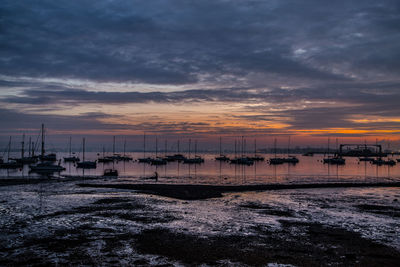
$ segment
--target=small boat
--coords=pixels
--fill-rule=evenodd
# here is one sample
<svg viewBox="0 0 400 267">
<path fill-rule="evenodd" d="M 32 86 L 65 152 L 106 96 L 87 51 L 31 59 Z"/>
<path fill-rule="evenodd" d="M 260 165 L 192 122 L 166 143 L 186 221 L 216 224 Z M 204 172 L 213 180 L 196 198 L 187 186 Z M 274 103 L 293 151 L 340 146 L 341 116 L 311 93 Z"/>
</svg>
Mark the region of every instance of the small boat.
<svg viewBox="0 0 400 267">
<path fill-rule="evenodd" d="M 340 165 L 344 165 L 345 163 L 345 159 L 341 157 L 335 156 L 337 157 L 327 158 L 323 159 L 323 163 L 326 164 Z"/>
<path fill-rule="evenodd" d="M 29 150 L 29 156 L 27 157 L 25 157 L 24 152 L 25 152 L 24 148 L 25 142 L 24 143 L 25 135 L 24 133 L 22 139 L 21 145 L 22 143 L 21 150 L 21 158 L 9 158 L 23 165 L 28 164 L 32 164 L 37 162 L 39 157 L 33 156 L 33 151 L 31 156 L 31 139 L 29 139 L 29 147 L 28 152 Z"/>
<path fill-rule="evenodd" d="M 215 160 L 220 161 L 228 161 L 226 162 L 230 161 L 230 158 L 225 155 L 221 155 L 216 157 L 215 156 Z"/>
<path fill-rule="evenodd" d="M 252 156 L 254 157 L 250 157 L 251 160 L 256 161 L 263 161 L 266 159 L 264 157 L 257 155 Z"/>
<path fill-rule="evenodd" d="M 38 157 L 24 157 L 22 158 L 14 159 L 15 161 L 24 165 L 27 164 L 32 164 L 37 162 L 38 161 Z"/>
<path fill-rule="evenodd" d="M 276 157 L 274 158 L 270 158 L 269 160 L 269 164 L 272 165 L 277 165 L 285 163 L 285 159 L 284 158 L 280 158 Z"/>
<path fill-rule="evenodd" d="M 344 165 L 346 160 L 337 154 L 334 155 L 334 157 L 330 157 L 330 138 L 328 138 L 328 158 L 324 158 L 323 161 L 324 164 L 340 165 Z M 336 138 L 336 142 L 337 144 L 337 140 Z"/>
<path fill-rule="evenodd" d="M 285 163 L 288 163 L 295 164 L 299 163 L 299 159 L 297 157 L 293 156 L 288 156 L 288 157 L 283 159 Z"/>
<path fill-rule="evenodd" d="M 52 153 L 51 154 L 43 155 L 39 156 L 39 160 L 42 161 L 46 161 L 53 162 L 57 161 L 56 154 Z"/>
<path fill-rule="evenodd" d="M 204 159 L 199 156 L 195 156 L 194 158 L 188 158 L 183 161 L 184 164 L 199 164 L 204 163 Z"/>
<path fill-rule="evenodd" d="M 83 162 L 78 162 L 77 164 L 77 168 L 90 169 L 95 169 L 97 166 L 96 161 L 81 161 Z"/>
<path fill-rule="evenodd" d="M 387 159 L 389 160 L 384 160 L 381 158 L 377 158 L 379 159 L 374 159 L 372 162 L 372 164 L 379 165 L 377 166 L 386 165 L 392 166 L 396 165 L 396 162 L 395 161 L 390 159 L 391 160 Z"/>
<path fill-rule="evenodd" d="M 197 155 L 197 141 L 195 141 L 195 157 L 193 158 L 192 159 L 190 155 L 191 151 L 190 149 L 191 147 L 191 139 L 189 139 L 189 158 L 184 159 L 183 162 L 185 164 L 199 164 L 204 163 L 204 159 L 201 157 Z"/>
<path fill-rule="evenodd" d="M 118 162 L 121 161 L 128 161 L 132 160 L 132 158 L 128 156 L 126 156 L 119 154 L 114 154 L 111 156 L 109 156 L 103 159 L 107 160 L 116 161 Z"/>
<path fill-rule="evenodd" d="M 269 160 L 269 164 L 272 165 L 277 165 L 285 163 L 285 159 L 283 158 L 278 158 L 277 155 L 277 140 L 275 137 L 274 142 L 274 158 L 270 158 Z"/>
<path fill-rule="evenodd" d="M 265 158 L 257 154 L 257 150 L 256 139 L 254 141 L 254 155 L 253 157 L 249 157 L 249 159 L 251 159 L 253 161 L 264 161 L 265 159 Z"/>
<path fill-rule="evenodd" d="M 242 135 L 241 152 L 241 157 L 239 156 L 237 156 L 237 143 L 235 139 L 235 155 L 233 159 L 230 159 L 230 164 L 234 164 L 245 165 L 249 166 L 254 164 L 254 162 L 250 157 L 246 157 L 245 154 L 244 142 L 244 138 Z"/>
<path fill-rule="evenodd" d="M 118 175 L 118 171 L 114 169 L 106 169 L 104 172 L 103 176 L 108 177 L 117 177 Z"/>
<path fill-rule="evenodd" d="M 45 131 L 44 124 L 42 124 L 41 129 L 41 155 L 39 156 L 39 160 L 43 162 L 46 161 L 53 162 L 57 161 L 56 154 L 53 153 L 45 155 Z"/>
<path fill-rule="evenodd" d="M 166 165 L 167 163 L 167 161 L 165 159 L 157 157 L 158 158 L 154 158 L 150 160 L 150 164 L 153 165 Z"/>
<path fill-rule="evenodd" d="M 107 156 L 106 157 L 98 158 L 98 162 L 101 163 L 109 163 L 114 161 L 115 160 L 111 157 Z"/>
<path fill-rule="evenodd" d="M 369 157 L 362 157 L 358 159 L 360 160 L 358 161 L 371 162 L 375 160 L 376 159 Z"/>
<path fill-rule="evenodd" d="M 314 153 L 312 152 L 307 152 L 301 155 L 305 156 L 314 156 Z"/>
<path fill-rule="evenodd" d="M 167 155 L 165 158 L 166 161 L 172 162 L 176 161 L 180 162 L 185 160 L 187 158 L 181 154 L 175 154 L 173 155 Z"/>
<path fill-rule="evenodd" d="M 151 163 L 152 159 L 153 158 L 147 157 L 145 158 L 139 158 L 138 161 L 140 163 Z"/>
<path fill-rule="evenodd" d="M 220 161 L 230 161 L 230 160 L 227 156 L 222 154 L 222 139 L 220 136 L 219 143 L 219 156 L 215 157 L 215 160 Z"/>
<path fill-rule="evenodd" d="M 30 168 L 30 172 L 43 173 L 51 173 L 64 171 L 65 169 L 64 167 L 60 166 L 60 161 L 58 165 L 53 164 L 55 163 L 49 162 L 43 162 L 41 163 L 37 163 L 39 164 L 29 166 Z"/>
<path fill-rule="evenodd" d="M 78 162 L 77 164 L 77 168 L 90 169 L 94 169 L 98 166 L 97 165 L 96 161 L 85 161 L 85 138 L 83 138 L 83 158 L 82 162 Z"/>
<path fill-rule="evenodd" d="M 133 160 L 133 158 L 128 156 L 125 154 L 126 150 L 126 139 L 124 142 L 123 155 L 119 157 L 119 161 L 129 161 Z"/>
<path fill-rule="evenodd" d="M 71 162 L 75 163 L 80 161 L 79 157 L 73 156 L 69 157 L 64 157 L 64 162 Z"/>
<path fill-rule="evenodd" d="M 251 158 L 247 157 L 241 157 L 239 158 L 235 158 L 230 160 L 231 165 L 232 164 L 247 165 L 249 166 L 254 164 L 254 162 Z"/>
<path fill-rule="evenodd" d="M 79 162 L 80 160 L 79 158 L 73 155 L 72 150 L 72 139 L 70 136 L 69 143 L 69 155 L 68 157 L 64 157 L 64 162 L 73 162 L 71 163 Z"/>
<path fill-rule="evenodd" d="M 23 164 L 19 162 L 13 160 L 9 160 L 11 161 L 1 163 L 0 166 L 1 169 L 16 169 L 23 168 Z"/>
<path fill-rule="evenodd" d="M 1 159 L 2 163 L 0 164 L 0 168 L 3 169 L 16 169 L 24 167 L 22 166 L 24 165 L 20 162 L 17 162 L 17 161 L 10 158 L 11 142 L 11 135 L 10 137 L 7 149 L 7 158 L 8 158 L 7 162 L 4 162 L 3 159 Z"/>
<path fill-rule="evenodd" d="M 285 163 L 295 164 L 299 163 L 299 159 L 295 156 L 291 155 L 289 155 L 290 151 L 290 135 L 288 138 L 287 156 L 287 157 L 283 159 Z"/>
</svg>

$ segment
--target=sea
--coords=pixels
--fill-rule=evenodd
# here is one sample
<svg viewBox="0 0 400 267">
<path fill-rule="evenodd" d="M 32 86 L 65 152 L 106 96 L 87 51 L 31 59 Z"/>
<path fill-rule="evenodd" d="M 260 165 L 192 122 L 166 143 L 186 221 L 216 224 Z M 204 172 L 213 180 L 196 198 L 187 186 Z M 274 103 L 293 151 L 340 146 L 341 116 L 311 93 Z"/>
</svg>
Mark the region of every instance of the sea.
<svg viewBox="0 0 400 267">
<path fill-rule="evenodd" d="M 267 160 L 276 156 L 264 153 L 265 160 L 250 166 L 232 164 L 215 160 L 215 154 L 206 153 L 198 154 L 206 159 L 203 164 L 186 164 L 174 162 L 159 167 L 137 162 L 144 153 L 127 153 L 134 161 L 103 164 L 98 162 L 96 169 L 77 169 L 73 163 L 59 163 L 67 169 L 44 182 L 11 183 L 0 187 L 0 265 L 32 265 L 159 266 L 217 265 L 228 266 L 253 265 L 249 258 L 256 245 L 267 247 L 276 253 L 261 264 L 267 266 L 307 266 L 307 262 L 313 265 L 359 265 L 366 257 L 355 245 L 362 247 L 364 242 L 374 242 L 387 251 L 393 250 L 400 254 L 400 189 L 396 187 L 374 187 L 312 188 L 226 193 L 221 197 L 197 200 L 181 200 L 127 189 L 92 187 L 79 187 L 80 183 L 102 184 L 107 183 L 117 184 L 136 183 L 235 185 L 348 182 L 355 183 L 400 182 L 400 162 L 394 166 L 379 166 L 366 162 L 360 162 L 358 158 L 346 158 L 346 165 L 331 165 L 323 163 L 324 155 L 304 156 L 298 154 L 299 164 L 270 165 Z M 43 176 L 29 172 L 29 166 L 15 170 L 0 170 L 0 179 L 33 181 Z M 118 169 L 119 177 L 107 179 L 101 177 L 105 169 Z M 387 257 L 372 253 L 370 261 L 372 265 Z M 85 154 L 87 160 L 95 160 L 103 155 L 89 152 Z M 205 260 L 198 255 L 200 248 L 209 251 L 211 258 L 205 254 Z M 339 233 L 352 233 L 351 239 L 338 237 Z M 225 248 L 231 244 L 236 248 L 230 255 Z M 276 244 L 267 242 L 271 236 L 277 236 Z M 156 171 L 159 176 L 157 181 L 150 179 Z M 69 153 L 58 153 L 57 157 L 61 159 Z M 309 239 L 312 231 L 319 239 Z M 154 240 L 150 246 L 146 246 L 146 240 Z M 313 248 L 302 253 L 303 247 Z M 216 250 L 207 250 L 213 246 L 217 246 Z M 230 240 L 218 247 L 223 240 Z M 294 245 L 304 242 L 299 248 Z M 286 249 L 277 250 L 278 245 Z M 155 155 L 147 152 L 146 157 Z M 343 245 L 350 242 L 349 248 Z M 322 264 L 320 257 L 325 257 Z"/>
</svg>

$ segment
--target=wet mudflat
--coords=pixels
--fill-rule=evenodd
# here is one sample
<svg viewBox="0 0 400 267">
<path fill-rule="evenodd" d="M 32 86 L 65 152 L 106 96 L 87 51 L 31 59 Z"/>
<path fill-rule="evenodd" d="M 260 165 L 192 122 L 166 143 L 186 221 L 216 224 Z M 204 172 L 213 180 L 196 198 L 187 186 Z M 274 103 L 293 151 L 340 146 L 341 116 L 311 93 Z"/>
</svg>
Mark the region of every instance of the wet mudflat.
<svg viewBox="0 0 400 267">
<path fill-rule="evenodd" d="M 397 188 L 345 188 L 291 189 L 267 191 L 222 193 L 221 197 L 198 200 L 184 200 L 138 192 L 133 190 L 117 188 L 90 188 L 77 186 L 74 182 L 62 182 L 58 181 L 42 184 L 28 184 L 1 187 L 0 202 L 0 265 L 65 265 L 166 265 L 228 265 L 232 264 L 256 266 L 278 263 L 299 266 L 341 265 L 380 266 L 396 266 L 400 260 L 400 220 L 398 216 L 400 192 Z"/>
</svg>

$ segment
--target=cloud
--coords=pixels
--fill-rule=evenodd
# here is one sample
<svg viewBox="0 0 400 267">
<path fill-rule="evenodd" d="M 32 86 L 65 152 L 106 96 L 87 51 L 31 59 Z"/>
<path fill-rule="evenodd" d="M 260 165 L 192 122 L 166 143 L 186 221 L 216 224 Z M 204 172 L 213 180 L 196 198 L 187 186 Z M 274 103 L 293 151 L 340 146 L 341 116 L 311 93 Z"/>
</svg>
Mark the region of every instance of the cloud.
<svg viewBox="0 0 400 267">
<path fill-rule="evenodd" d="M 1 74 L 18 76 L 72 78 L 100 81 L 137 82 L 159 84 L 187 84 L 199 82 L 206 74 L 214 79 L 219 76 L 229 74 L 236 78 L 245 77 L 252 73 L 271 74 L 295 78 L 338 80 L 348 79 L 347 74 L 335 71 L 328 61 L 342 63 L 350 58 L 356 64 L 369 65 L 391 63 L 384 59 L 383 52 L 374 55 L 370 53 L 373 58 L 360 57 L 360 53 L 365 53 L 369 47 L 381 46 L 385 43 L 372 43 L 361 38 L 348 38 L 349 34 L 369 34 L 369 39 L 380 40 L 382 28 L 387 33 L 395 26 L 398 19 L 395 12 L 390 12 L 393 18 L 384 15 L 394 7 L 390 0 L 378 5 L 368 1 L 356 1 L 353 5 L 341 0 L 327 8 L 317 1 L 307 3 L 288 1 L 273 2 L 255 1 L 182 1 L 178 0 L 145 2 L 141 1 L 83 1 L 75 2 L 67 1 L 55 2 L 43 0 L 24 4 L 13 1 L 5 1 L 1 6 L 2 18 L 1 53 Z M 388 60 L 397 50 L 394 44 L 399 41 L 395 35 L 390 34 L 392 45 L 385 44 Z M 296 57 L 294 46 L 304 46 L 304 57 Z M 341 49 L 331 49 L 337 46 L 339 41 Z"/>
<path fill-rule="evenodd" d="M 44 0 L 24 3 L 6 0 L 0 4 L 1 23 L 0 30 L 0 101 L 6 108 L 1 111 L 9 129 L 17 129 L 20 121 L 31 127 L 41 121 L 53 122 L 60 130 L 75 127 L 85 129 L 157 129 L 166 133 L 179 130 L 216 133 L 242 131 L 255 131 L 250 123 L 265 124 L 261 131 L 275 131 L 267 126 L 276 123 L 286 123 L 290 130 L 324 129 L 339 127 L 396 130 L 400 126 L 391 122 L 371 122 L 366 125 L 355 122 L 353 118 L 368 117 L 392 118 L 400 114 L 399 102 L 400 98 L 400 57 L 399 46 L 400 4 L 393 0 L 375 1 L 369 0 L 321 2 L 317 0 L 301 1 L 267 1 L 257 0 L 239 1 L 217 0 L 192 1 L 176 0 L 130 1 L 58 1 Z M 148 103 L 161 104 L 196 103 L 236 105 L 236 110 L 221 111 L 219 119 L 244 120 L 249 122 L 249 127 L 214 127 L 206 121 L 200 123 L 171 121 L 161 116 L 159 121 L 148 124 L 138 122 L 131 125 L 107 124 L 104 119 L 91 114 L 73 117 L 52 115 L 37 115 L 10 110 L 22 107 L 26 110 L 39 110 L 44 114 L 56 106 L 64 108 L 83 104 L 123 104 Z M 166 90 L 154 89 L 153 84 L 165 86 Z M 111 88 L 103 89 L 108 82 L 116 84 Z M 119 89 L 128 84 L 136 87 Z M 95 85 L 101 85 L 103 90 L 97 90 Z M 90 88 L 85 87 L 85 82 L 92 84 Z"/>
</svg>

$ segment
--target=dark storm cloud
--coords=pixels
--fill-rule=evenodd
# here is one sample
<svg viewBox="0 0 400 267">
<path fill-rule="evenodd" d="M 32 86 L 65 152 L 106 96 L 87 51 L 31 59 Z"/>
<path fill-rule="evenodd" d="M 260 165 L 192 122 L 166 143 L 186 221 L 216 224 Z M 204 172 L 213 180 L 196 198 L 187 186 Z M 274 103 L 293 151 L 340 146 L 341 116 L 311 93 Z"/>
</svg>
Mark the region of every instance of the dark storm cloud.
<svg viewBox="0 0 400 267">
<path fill-rule="evenodd" d="M 1 62 L 0 73 L 13 76 L 81 78 L 99 81 L 128 81 L 167 84 L 183 84 L 197 82 L 199 74 L 220 75 L 229 73 L 239 77 L 253 72 L 268 73 L 313 79 L 344 79 L 345 75 L 336 73 L 328 66 L 323 67 L 318 64 L 331 59 L 347 62 L 349 57 L 357 63 L 366 65 L 386 62 L 386 54 L 394 64 L 397 51 L 395 44 L 398 40 L 391 34 L 392 44 L 385 44 L 386 52 L 378 51 L 369 57 L 358 57 L 367 50 L 384 44 L 380 41 L 382 32 L 394 31 L 398 20 L 395 3 L 388 1 L 378 4 L 366 1 L 352 1 L 352 5 L 343 0 L 333 4 L 321 3 L 317 1 L 180 1 L 56 1 L 43 1 L 30 2 L 6 1 L 1 4 Z M 306 45 L 313 42 L 319 47 L 310 58 L 297 58 L 293 56 L 293 46 Z M 365 33 L 376 42 L 348 39 L 348 35 L 359 32 Z M 333 49 L 339 40 L 341 44 L 341 49 Z M 354 51 L 360 51 L 356 54 L 359 60 L 355 59 Z M 389 9 L 392 16 L 385 16 Z"/>
<path fill-rule="evenodd" d="M 71 103 L 75 104 L 96 103 L 106 104 L 123 103 L 146 103 L 150 102 L 161 103 L 194 102 L 232 102 L 255 103 L 273 103 L 277 105 L 286 105 L 300 101 L 327 101 L 341 103 L 354 104 L 353 109 L 358 109 L 367 113 L 380 112 L 395 112 L 399 110 L 400 92 L 400 83 L 395 82 L 357 83 L 353 82 L 341 83 L 333 83 L 326 85 L 319 85 L 315 87 L 307 87 L 288 90 L 289 89 L 272 88 L 268 89 L 239 87 L 234 87 L 214 89 L 194 89 L 181 91 L 163 92 L 158 91 L 150 92 L 144 92 L 90 91 L 58 85 L 50 85 L 32 82 L 28 84 L 34 89 L 24 89 L 17 95 L 6 95 L 0 98 L 1 102 L 8 103 L 40 105 L 47 104 L 66 104 Z M 0 87 L 9 87 L 5 81 L 5 86 L 0 85 Z M 263 107 L 255 107 L 261 111 Z"/>
<path fill-rule="evenodd" d="M 78 89 L 51 90 L 43 89 L 28 89 L 23 91 L 21 96 L 10 96 L 0 97 L 0 101 L 7 103 L 36 105 L 53 104 L 72 104 L 99 103 L 104 104 L 127 103 L 146 103 L 150 102 L 163 103 L 192 102 L 203 102 L 220 101 L 224 102 L 243 101 L 251 101 L 259 98 L 258 94 L 249 92 L 245 89 L 241 88 L 227 88 L 229 89 L 207 90 L 202 89 L 173 92 L 97 92 Z"/>
<path fill-rule="evenodd" d="M 115 129 L 116 125 L 114 124 L 100 123 L 99 119 L 110 118 L 114 117 L 109 115 L 98 113 L 89 113 L 78 116 L 51 115 L 33 114 L 28 114 L 16 111 L 5 109 L 0 108 L 0 116 L 8 119 L 2 121 L 3 127 L 3 132 L 7 131 L 4 129 L 19 129 L 15 131 L 19 133 L 21 131 L 20 129 L 34 129 L 34 131 L 39 128 L 41 123 L 43 123 L 47 125 L 51 125 L 53 129 L 61 130 L 82 129 L 104 130 L 105 129 Z"/>
<path fill-rule="evenodd" d="M 399 75 L 400 71 L 400 2 L 393 0 L 378 1 L 366 0 L 349 1 L 291 0 L 274 1 L 252 0 L 245 1 L 211 0 L 198 1 L 176 0 L 133 1 L 57 1 L 47 0 L 26 2 L 6 0 L 0 4 L 0 89 L 9 90 L 0 96 L 3 104 L 22 104 L 26 106 L 41 107 L 43 111 L 51 105 L 74 105 L 86 103 L 112 104 L 119 103 L 149 103 L 211 102 L 215 101 L 231 103 L 260 104 L 256 106 L 249 105 L 248 110 L 260 115 L 238 115 L 251 121 L 275 122 L 280 119 L 290 124 L 293 129 L 341 127 L 364 127 L 351 121 L 353 115 L 392 117 L 400 113 Z M 88 79 L 94 82 L 141 83 L 147 84 L 188 85 L 207 83 L 216 89 L 204 89 L 163 92 L 101 92 L 88 91 L 84 88 L 72 88 L 67 79 Z M 301 108 L 294 106 L 301 101 L 305 103 L 330 102 L 326 107 L 314 107 L 308 104 Z M 369 126 L 396 129 L 397 124 L 380 123 Z M 66 84 L 57 84 L 40 78 L 63 78 Z M 17 113 L 3 111 L 7 121 L 14 120 Z M 94 129 L 113 127 L 94 120 Z M 86 119 L 80 116 L 77 122 L 84 128 Z M 38 115 L 27 115 L 33 121 L 43 119 Z M 70 116 L 60 118 L 69 126 Z M 271 104 L 283 111 L 271 112 Z M 35 82 L 20 78 L 37 78 Z M 237 82 L 237 87 L 227 88 Z"/>
</svg>

